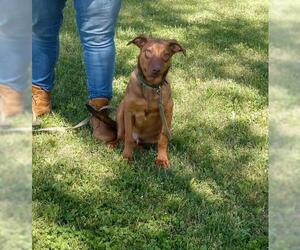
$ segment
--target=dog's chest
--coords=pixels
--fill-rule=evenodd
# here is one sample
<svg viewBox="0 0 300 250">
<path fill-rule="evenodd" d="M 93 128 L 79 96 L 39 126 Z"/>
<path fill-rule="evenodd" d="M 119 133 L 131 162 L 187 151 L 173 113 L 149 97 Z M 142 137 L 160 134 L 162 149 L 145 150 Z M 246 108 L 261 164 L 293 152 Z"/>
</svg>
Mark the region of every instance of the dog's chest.
<svg viewBox="0 0 300 250">
<path fill-rule="evenodd" d="M 140 111 L 136 112 L 134 116 L 135 120 L 135 123 L 136 127 L 141 128 L 146 128 L 150 129 L 151 128 L 155 129 L 157 127 L 156 124 L 158 124 L 159 126 L 160 120 L 160 115 L 159 111 L 158 102 L 156 101 L 154 102 L 148 103 L 145 105 L 143 107 Z"/>
<path fill-rule="evenodd" d="M 134 120 L 133 139 L 137 142 L 144 141 L 148 141 L 147 137 L 148 138 L 152 138 L 156 140 L 157 137 L 160 133 L 162 128 L 162 124 L 159 111 L 158 103 L 158 99 L 156 98 L 148 102 L 144 102 L 144 104 L 140 107 L 139 111 L 134 114 Z"/>
<path fill-rule="evenodd" d="M 152 112 L 148 114 L 137 114 L 135 117 L 135 123 L 133 127 L 133 133 L 132 135 L 134 140 L 138 143 L 156 143 L 158 139 L 162 129 L 162 125 L 160 117 L 159 112 Z"/>
</svg>

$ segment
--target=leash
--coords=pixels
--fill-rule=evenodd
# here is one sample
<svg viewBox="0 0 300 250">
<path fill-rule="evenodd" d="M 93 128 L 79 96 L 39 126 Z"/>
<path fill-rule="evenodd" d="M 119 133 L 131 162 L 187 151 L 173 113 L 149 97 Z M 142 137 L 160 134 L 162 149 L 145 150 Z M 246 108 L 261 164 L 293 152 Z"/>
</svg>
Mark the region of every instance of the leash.
<svg viewBox="0 0 300 250">
<path fill-rule="evenodd" d="M 44 132 L 65 132 L 69 130 L 75 130 L 85 126 L 86 125 L 87 125 L 91 117 L 90 115 L 83 120 L 74 126 L 68 127 L 55 127 L 43 128 L 35 129 L 36 126 L 33 126 L 32 131 L 33 133 Z"/>
<path fill-rule="evenodd" d="M 32 127 L 22 127 L 10 128 L 11 124 L 1 116 L 0 129 L 0 133 L 4 134 L 9 133 L 21 133 L 28 132 L 32 133 L 47 132 L 65 132 L 71 130 L 75 130 L 83 127 L 87 125 L 91 119 L 92 115 L 87 116 L 87 117 L 74 126 L 66 127 L 56 127 L 42 128 L 38 128 L 41 124 L 40 119 L 39 121 L 35 115 L 33 117 L 33 123 Z M 116 110 L 116 108 L 108 105 L 104 106 L 98 110 L 93 109 L 95 110 L 95 111 L 100 113 L 106 110 Z M 107 122 L 104 118 L 97 116 L 97 118 L 103 121 L 103 122 Z M 92 107 L 88 105 L 90 107 L 88 111 L 91 111 Z M 113 119 L 110 118 L 106 118 L 106 119 L 111 120 Z"/>
<path fill-rule="evenodd" d="M 161 88 L 160 87 L 157 91 L 157 92 L 159 95 L 159 101 L 158 105 L 159 107 L 160 117 L 162 121 L 165 135 L 166 135 L 169 141 L 171 138 L 171 132 L 167 124 L 167 122 L 164 110 L 162 94 Z"/>
<path fill-rule="evenodd" d="M 45 132 L 65 132 L 69 130 L 73 130 L 78 129 L 88 124 L 89 121 L 91 117 L 90 115 L 83 120 L 74 126 L 68 127 L 59 127 L 39 128 L 34 128 L 40 125 L 36 124 L 31 126 L 33 127 L 19 127 L 13 128 L 15 127 L 10 127 L 10 123 L 0 124 L 0 134 L 17 133 L 24 133 L 28 132 L 32 133 Z"/>
<path fill-rule="evenodd" d="M 167 80 L 165 79 L 159 84 L 152 84 L 146 81 L 142 75 L 138 72 L 136 70 L 136 76 L 139 82 L 143 85 L 152 89 L 156 91 L 156 92 L 159 96 L 158 104 L 160 116 L 163 126 L 164 133 L 167 137 L 170 140 L 172 136 L 169 127 L 168 127 L 166 118 L 163 104 L 163 100 L 161 88 L 164 84 L 168 84 Z"/>
<path fill-rule="evenodd" d="M 7 120 L 5 115 L 1 112 L 0 113 L 0 134 L 13 133 L 22 133 L 31 132 L 33 128 L 29 127 L 13 128 L 11 127 L 11 123 Z"/>
<path fill-rule="evenodd" d="M 116 121 L 110 118 L 105 111 L 109 110 L 116 111 L 117 111 L 117 108 L 109 105 L 103 107 L 99 109 L 96 109 L 92 106 L 87 103 L 86 106 L 88 110 L 92 115 L 93 116 L 97 118 L 104 123 L 108 125 L 115 130 L 117 130 L 117 125 Z"/>
<path fill-rule="evenodd" d="M 87 125 L 89 122 L 92 116 L 93 115 L 89 115 L 83 120 L 74 126 L 68 127 L 54 127 L 46 128 L 34 129 L 31 131 L 36 133 L 39 132 L 65 132 L 71 130 L 75 130 L 83 127 Z M 99 109 L 95 109 L 91 106 L 87 104 L 88 105 L 86 105 L 89 111 L 94 115 L 94 111 L 95 112 L 99 114 L 103 113 L 103 111 L 110 110 L 116 110 L 116 108 L 109 105 L 104 106 Z M 112 119 L 103 115 L 102 115 L 95 116 L 105 123 L 110 125 L 110 122 L 113 121 Z"/>
</svg>

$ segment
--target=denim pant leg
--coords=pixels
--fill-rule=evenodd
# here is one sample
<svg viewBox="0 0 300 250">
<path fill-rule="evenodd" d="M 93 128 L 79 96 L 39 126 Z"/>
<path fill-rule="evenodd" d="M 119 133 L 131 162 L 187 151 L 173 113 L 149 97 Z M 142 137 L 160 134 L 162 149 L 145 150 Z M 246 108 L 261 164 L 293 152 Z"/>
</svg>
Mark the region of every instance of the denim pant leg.
<svg viewBox="0 0 300 250">
<path fill-rule="evenodd" d="M 121 4 L 121 0 L 74 0 L 74 4 L 75 6 L 77 23 L 84 52 L 84 58 L 89 96 L 90 99 L 95 98 L 105 98 L 112 99 L 112 84 L 114 72 L 115 58 L 115 46 L 114 42 L 115 26 Z"/>
<path fill-rule="evenodd" d="M 51 91 L 54 85 L 55 75 L 55 66 L 58 58 L 59 52 L 59 31 L 62 23 L 63 17 L 63 9 L 65 6 L 66 0 L 32 0 L 32 32 L 33 30 L 32 39 L 32 82 L 33 84 L 42 88 L 47 91 Z"/>
<path fill-rule="evenodd" d="M 23 92 L 26 88 L 29 76 L 29 70 L 31 58 L 31 0 L 1 0 L 0 3 L 0 83 L 12 88 L 17 91 Z"/>
</svg>

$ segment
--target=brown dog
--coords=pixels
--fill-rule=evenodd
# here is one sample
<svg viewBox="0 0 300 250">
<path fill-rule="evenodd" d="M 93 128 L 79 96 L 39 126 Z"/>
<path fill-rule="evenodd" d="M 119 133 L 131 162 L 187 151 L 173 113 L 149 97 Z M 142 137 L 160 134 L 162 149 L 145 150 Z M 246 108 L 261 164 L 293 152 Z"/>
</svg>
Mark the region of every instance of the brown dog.
<svg viewBox="0 0 300 250">
<path fill-rule="evenodd" d="M 125 95 L 118 109 L 117 116 L 117 120 L 118 140 L 124 140 L 125 145 L 123 155 L 126 159 L 131 160 L 133 155 L 133 150 L 137 145 L 147 143 L 154 144 L 158 144 L 158 154 L 156 160 L 156 164 L 166 168 L 169 164 L 167 152 L 167 148 L 171 125 L 173 109 L 173 103 L 170 84 L 166 79 L 167 74 L 171 64 L 171 59 L 174 54 L 182 51 L 185 55 L 185 51 L 176 40 L 166 40 L 149 38 L 145 36 L 139 36 L 127 44 L 133 43 L 140 48 L 140 53 L 138 57 L 138 62 L 137 66 L 131 75 L 129 83 L 126 89 Z"/>
</svg>

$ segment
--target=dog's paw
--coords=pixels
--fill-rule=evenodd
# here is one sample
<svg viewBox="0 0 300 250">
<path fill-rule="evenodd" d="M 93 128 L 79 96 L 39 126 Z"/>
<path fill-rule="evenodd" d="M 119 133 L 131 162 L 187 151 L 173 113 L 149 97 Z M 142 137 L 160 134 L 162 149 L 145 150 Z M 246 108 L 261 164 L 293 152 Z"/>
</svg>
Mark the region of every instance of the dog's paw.
<svg viewBox="0 0 300 250">
<path fill-rule="evenodd" d="M 106 143 L 106 147 L 107 146 L 112 149 L 116 149 L 118 145 L 118 140 L 116 140 Z"/>
<path fill-rule="evenodd" d="M 155 160 L 156 165 L 164 168 L 169 168 L 167 167 L 171 164 L 170 163 L 167 157 L 157 157 L 156 162 Z"/>
<path fill-rule="evenodd" d="M 123 153 L 122 155 L 124 159 L 128 161 L 128 162 L 132 162 L 133 161 L 133 157 L 132 154 Z"/>
</svg>

